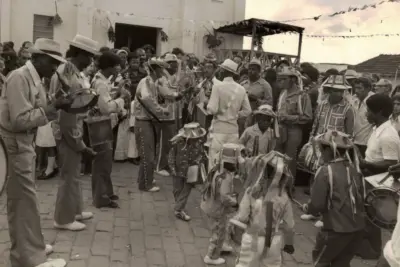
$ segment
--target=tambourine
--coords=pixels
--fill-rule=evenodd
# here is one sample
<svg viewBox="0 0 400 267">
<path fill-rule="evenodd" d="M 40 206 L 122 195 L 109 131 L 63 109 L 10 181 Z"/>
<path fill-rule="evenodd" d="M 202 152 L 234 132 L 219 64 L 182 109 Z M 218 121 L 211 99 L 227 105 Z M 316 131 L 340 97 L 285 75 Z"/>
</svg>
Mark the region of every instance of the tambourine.
<svg viewBox="0 0 400 267">
<path fill-rule="evenodd" d="M 2 140 L 0 136 L 0 197 L 4 193 L 6 186 L 8 178 L 8 157 L 6 147 L 3 140 Z"/>
</svg>

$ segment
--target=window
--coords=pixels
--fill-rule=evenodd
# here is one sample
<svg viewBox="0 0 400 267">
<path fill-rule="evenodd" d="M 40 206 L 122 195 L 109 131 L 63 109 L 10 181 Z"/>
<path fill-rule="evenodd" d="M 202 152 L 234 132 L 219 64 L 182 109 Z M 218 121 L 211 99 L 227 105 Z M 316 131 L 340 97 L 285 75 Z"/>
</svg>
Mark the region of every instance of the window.
<svg viewBox="0 0 400 267">
<path fill-rule="evenodd" d="M 38 15 L 34 14 L 33 33 L 33 41 L 37 41 L 35 40 L 39 38 L 44 38 L 53 39 L 54 37 L 54 30 L 52 22 L 53 18 L 52 16 Z"/>
</svg>

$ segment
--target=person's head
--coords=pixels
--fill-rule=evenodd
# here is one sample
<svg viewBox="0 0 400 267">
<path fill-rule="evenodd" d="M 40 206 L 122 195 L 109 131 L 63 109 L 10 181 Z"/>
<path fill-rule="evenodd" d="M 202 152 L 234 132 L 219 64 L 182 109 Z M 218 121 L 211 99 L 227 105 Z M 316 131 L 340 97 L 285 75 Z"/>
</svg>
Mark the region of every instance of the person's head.
<svg viewBox="0 0 400 267">
<path fill-rule="evenodd" d="M 287 89 L 291 89 L 298 84 L 298 77 L 295 70 L 293 68 L 289 67 L 285 67 L 278 71 L 277 72 L 277 87 L 281 90 Z"/>
<path fill-rule="evenodd" d="M 255 121 L 257 122 L 259 129 L 263 132 L 270 128 L 272 126 L 274 118 L 268 115 L 262 114 L 256 114 L 255 117 Z"/>
<path fill-rule="evenodd" d="M 169 65 L 167 69 L 167 70 L 170 75 L 175 75 L 173 74 L 177 73 L 179 65 L 178 60 L 178 58 L 173 54 L 166 54 L 164 58 L 164 61 Z"/>
<path fill-rule="evenodd" d="M 233 78 L 237 76 L 238 75 L 237 70 L 239 65 L 230 59 L 226 59 L 220 66 L 220 75 L 222 79 L 229 78 L 227 77 Z"/>
<path fill-rule="evenodd" d="M 278 62 L 276 66 L 276 71 L 279 72 L 284 71 L 282 70 L 286 67 L 290 67 L 290 63 L 286 60 L 282 60 Z"/>
<path fill-rule="evenodd" d="M 61 62 L 46 54 L 37 54 L 33 53 L 31 59 L 32 63 L 35 67 L 36 70 L 41 78 L 51 78 L 54 74 L 56 72 L 57 68 L 61 63 Z"/>
<path fill-rule="evenodd" d="M 23 42 L 23 44 L 21 45 L 21 49 L 28 49 L 32 47 L 33 45 L 33 43 L 29 41 L 27 41 Z"/>
<path fill-rule="evenodd" d="M 164 76 L 164 70 L 169 68 L 169 65 L 163 60 L 155 58 L 151 58 L 148 62 L 149 70 L 150 70 L 150 74 L 153 78 L 154 79 L 159 79 Z"/>
<path fill-rule="evenodd" d="M 331 75 L 326 81 L 323 85 L 323 93 L 327 96 L 328 102 L 332 105 L 338 104 L 339 103 L 344 99 L 344 95 L 346 91 L 350 90 L 351 88 L 350 84 L 347 82 L 344 75 Z"/>
<path fill-rule="evenodd" d="M 183 59 L 185 55 L 184 51 L 180 48 L 176 47 L 174 48 L 173 48 L 171 53 L 175 55 L 176 55 L 179 60 L 183 60 Z"/>
<path fill-rule="evenodd" d="M 330 68 L 332 69 L 329 69 L 325 72 L 323 81 L 327 80 L 330 76 L 335 75 L 340 75 L 339 71 L 336 69 L 334 68 Z"/>
<path fill-rule="evenodd" d="M 225 169 L 229 172 L 236 172 L 238 168 L 238 166 L 243 148 L 241 145 L 232 143 L 226 143 L 222 145 L 222 149 L 220 151 L 219 160 L 220 168 L 220 172 L 223 172 Z"/>
<path fill-rule="evenodd" d="M 121 50 L 123 50 L 127 52 L 129 54 L 131 52 L 129 48 L 127 47 L 121 47 Z"/>
<path fill-rule="evenodd" d="M 400 93 L 395 94 L 392 98 L 393 104 L 393 114 L 397 114 L 396 115 L 400 114 Z"/>
<path fill-rule="evenodd" d="M 80 71 L 82 71 L 88 67 L 91 64 L 94 57 L 94 54 L 74 46 L 70 45 L 68 53 L 68 55 L 71 60 L 76 66 Z"/>
<path fill-rule="evenodd" d="M 233 57 L 233 61 L 240 66 L 242 64 L 243 60 L 243 58 L 241 56 L 237 55 L 236 55 Z"/>
<path fill-rule="evenodd" d="M 111 50 L 109 47 L 105 46 L 104 46 L 100 48 L 99 51 L 101 53 L 103 53 Z"/>
<path fill-rule="evenodd" d="M 122 49 L 118 51 L 117 52 L 116 54 L 120 57 L 121 61 L 122 68 L 123 66 L 124 68 L 127 62 L 128 54 L 129 53 Z"/>
<path fill-rule="evenodd" d="M 359 77 L 361 78 L 356 79 L 353 84 L 354 88 L 354 92 L 355 94 L 361 101 L 364 100 L 372 89 L 372 84 L 370 80 L 366 78 L 362 77 Z"/>
<path fill-rule="evenodd" d="M 91 77 L 97 72 L 98 68 L 98 60 L 94 61 L 83 71 L 86 75 Z"/>
<path fill-rule="evenodd" d="M 131 52 L 128 57 L 129 65 L 130 68 L 134 70 L 138 70 L 140 66 L 140 60 L 139 56 L 135 53 L 133 53 Z"/>
<path fill-rule="evenodd" d="M 371 96 L 366 100 L 367 110 L 367 116 L 366 114 L 367 119 L 371 124 L 375 125 L 379 125 L 387 120 L 393 112 L 393 105 L 392 101 L 390 97 L 384 94 L 375 94 Z"/>
<path fill-rule="evenodd" d="M 21 50 L 19 58 L 21 63 L 21 64 L 25 64 L 27 61 L 31 59 L 31 53 L 26 49 L 22 49 L 24 50 Z"/>
<path fill-rule="evenodd" d="M 350 138 L 350 136 L 343 132 L 329 130 L 321 135 L 317 136 L 314 140 L 315 144 L 319 145 L 321 152 L 322 157 L 324 162 L 329 162 L 335 159 L 340 158 L 347 158 L 346 152 L 354 148 L 354 144 Z"/>
<path fill-rule="evenodd" d="M 385 79 L 380 79 L 375 85 L 375 92 L 378 94 L 384 94 L 390 96 L 390 94 L 392 90 L 392 84 L 389 80 Z"/>
<path fill-rule="evenodd" d="M 155 50 L 153 46 L 148 44 L 149 45 L 146 45 L 142 48 L 145 50 L 146 58 L 148 59 L 152 58 L 155 53 Z"/>
<path fill-rule="evenodd" d="M 275 84 L 277 80 L 277 74 L 276 70 L 272 68 L 268 68 L 265 72 L 264 79 L 271 85 Z"/>
<path fill-rule="evenodd" d="M 215 74 L 215 72 L 217 68 L 217 59 L 215 55 L 211 53 L 207 55 L 206 55 L 203 62 L 203 69 L 205 77 L 210 78 L 212 78 Z"/>
<path fill-rule="evenodd" d="M 301 66 L 301 73 L 306 76 L 312 81 L 310 82 L 318 82 L 319 77 L 320 75 L 318 70 L 313 66 L 309 63 L 303 63 Z"/>
<path fill-rule="evenodd" d="M 240 81 L 248 80 L 249 78 L 249 72 L 247 68 L 243 68 L 240 70 L 239 77 Z"/>
<path fill-rule="evenodd" d="M 140 60 L 140 61 L 142 65 L 145 61 L 146 63 L 146 56 L 147 58 L 145 50 L 141 48 L 140 48 L 136 50 L 136 53 Z"/>
<path fill-rule="evenodd" d="M 251 81 L 255 81 L 259 79 L 261 75 L 261 71 L 262 67 L 261 68 L 261 63 L 259 60 L 255 59 L 253 59 L 249 64 L 248 68 L 248 72 L 249 78 Z"/>
<path fill-rule="evenodd" d="M 98 62 L 98 67 L 99 69 L 106 78 L 110 77 L 112 74 L 113 76 L 117 75 L 121 67 L 121 58 L 117 55 L 116 54 L 111 52 L 112 51 L 107 51 L 100 55 Z"/>
</svg>

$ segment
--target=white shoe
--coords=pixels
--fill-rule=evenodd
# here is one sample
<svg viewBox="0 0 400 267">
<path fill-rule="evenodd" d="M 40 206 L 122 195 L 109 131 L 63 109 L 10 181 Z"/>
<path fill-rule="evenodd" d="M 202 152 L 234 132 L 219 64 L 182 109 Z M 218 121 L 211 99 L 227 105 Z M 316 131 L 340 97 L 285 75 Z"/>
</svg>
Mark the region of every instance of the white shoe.
<svg viewBox="0 0 400 267">
<path fill-rule="evenodd" d="M 303 220 L 309 221 L 312 220 L 317 220 L 318 218 L 310 214 L 303 214 L 299 217 Z"/>
<path fill-rule="evenodd" d="M 92 212 L 82 212 L 82 213 L 75 216 L 75 220 L 78 221 L 88 220 L 93 218 L 93 216 L 94 216 Z"/>
<path fill-rule="evenodd" d="M 315 224 L 314 226 L 318 228 L 322 228 L 324 225 L 324 223 L 320 220 L 318 220 Z"/>
<path fill-rule="evenodd" d="M 233 252 L 233 247 L 228 245 L 229 244 L 223 244 L 221 251 L 224 252 L 230 253 Z"/>
<path fill-rule="evenodd" d="M 225 263 L 225 259 L 221 258 L 215 259 L 211 259 L 209 256 L 205 256 L 204 261 L 205 264 L 212 265 L 221 265 Z"/>
<path fill-rule="evenodd" d="M 152 188 L 147 191 L 150 192 L 156 192 L 160 191 L 160 188 L 157 186 L 153 186 Z"/>
<path fill-rule="evenodd" d="M 65 267 L 66 265 L 66 261 L 63 259 L 48 259 L 48 261 L 44 263 L 40 264 L 34 267 Z"/>
<path fill-rule="evenodd" d="M 157 172 L 158 175 L 167 177 L 171 175 L 170 174 L 168 171 L 164 170 L 161 170 Z"/>
<path fill-rule="evenodd" d="M 75 221 L 73 222 L 68 224 L 62 225 L 60 225 L 55 222 L 54 221 L 54 226 L 55 228 L 63 230 L 78 231 L 84 230 L 86 227 L 86 225 L 82 223 Z"/>
<path fill-rule="evenodd" d="M 53 247 L 51 245 L 47 244 L 45 246 L 45 254 L 48 255 L 52 253 L 53 253 Z"/>
</svg>

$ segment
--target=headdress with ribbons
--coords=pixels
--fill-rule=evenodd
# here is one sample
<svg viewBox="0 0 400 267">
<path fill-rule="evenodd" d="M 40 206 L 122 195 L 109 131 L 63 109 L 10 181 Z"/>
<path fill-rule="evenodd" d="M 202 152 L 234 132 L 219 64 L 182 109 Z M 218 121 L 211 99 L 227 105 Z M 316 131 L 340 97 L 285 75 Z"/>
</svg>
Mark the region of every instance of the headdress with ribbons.
<svg viewBox="0 0 400 267">
<path fill-rule="evenodd" d="M 259 106 L 258 109 L 253 112 L 254 115 L 258 115 L 256 114 L 268 116 L 274 118 L 274 133 L 275 137 L 279 138 L 280 137 L 279 130 L 279 126 L 276 113 L 273 110 L 272 106 L 267 104 L 266 104 Z"/>
</svg>

